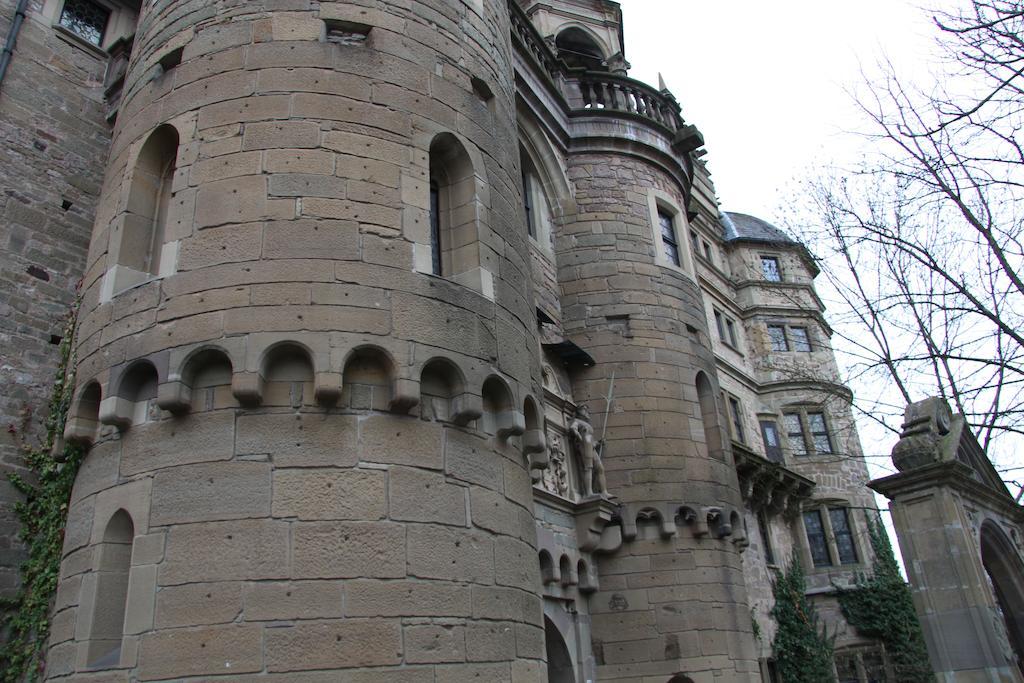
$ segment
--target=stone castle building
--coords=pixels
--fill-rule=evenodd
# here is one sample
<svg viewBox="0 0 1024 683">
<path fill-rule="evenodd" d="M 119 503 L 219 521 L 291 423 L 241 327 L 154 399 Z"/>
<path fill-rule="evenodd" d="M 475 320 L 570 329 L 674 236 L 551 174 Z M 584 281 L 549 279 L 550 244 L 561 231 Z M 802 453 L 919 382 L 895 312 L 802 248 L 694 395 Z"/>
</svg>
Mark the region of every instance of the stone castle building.
<svg viewBox="0 0 1024 683">
<path fill-rule="evenodd" d="M 2 30 L 17 37 L 10 67 L 0 71 L 0 182 L 0 338 L 5 346 L 0 406 L 12 437 L 0 445 L 2 467 L 19 468 L 19 443 L 50 390 L 67 309 L 79 291 L 75 399 L 64 437 L 89 447 L 72 497 L 46 671 L 49 680 L 121 680 L 696 683 L 774 681 L 771 570 L 801 557 L 818 610 L 838 633 L 836 665 L 842 683 L 892 680 L 883 647 L 846 627 L 832 593 L 871 565 L 865 523 L 876 511 L 845 388 L 840 384 L 809 253 L 781 231 L 754 217 L 720 212 L 703 158 L 703 141 L 670 92 L 628 78 L 620 7 L 604 0 L 1 0 Z M 0 589 L 13 590 L 20 558 L 10 489 L 0 489 Z"/>
</svg>

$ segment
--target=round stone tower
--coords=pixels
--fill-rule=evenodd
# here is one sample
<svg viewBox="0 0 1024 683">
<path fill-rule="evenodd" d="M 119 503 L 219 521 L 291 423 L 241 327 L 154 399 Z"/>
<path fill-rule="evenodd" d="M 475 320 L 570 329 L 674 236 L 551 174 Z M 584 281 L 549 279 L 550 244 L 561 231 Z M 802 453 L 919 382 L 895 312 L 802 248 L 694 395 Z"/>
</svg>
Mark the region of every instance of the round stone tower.
<svg viewBox="0 0 1024 683">
<path fill-rule="evenodd" d="M 79 678 L 89 671 L 118 672 L 112 680 L 158 680 L 227 675 L 334 681 L 339 670 L 359 670 L 345 681 L 536 681 L 544 678 L 544 644 L 529 467 L 530 452 L 543 451 L 538 345 L 522 216 L 507 3 L 502 0 L 379 0 L 371 3 L 304 0 L 145 0 L 125 83 L 92 242 L 77 338 L 77 391 L 65 437 L 89 447 L 72 496 L 47 672 L 48 679 Z"/>
</svg>

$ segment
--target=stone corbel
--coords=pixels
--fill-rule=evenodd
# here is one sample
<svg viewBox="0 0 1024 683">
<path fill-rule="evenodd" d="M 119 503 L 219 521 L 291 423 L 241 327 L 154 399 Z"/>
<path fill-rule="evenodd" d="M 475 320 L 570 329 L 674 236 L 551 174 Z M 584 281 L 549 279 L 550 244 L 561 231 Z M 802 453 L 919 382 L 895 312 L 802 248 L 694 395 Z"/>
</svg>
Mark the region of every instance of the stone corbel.
<svg viewBox="0 0 1024 683">
<path fill-rule="evenodd" d="M 513 409 L 509 409 L 503 411 L 497 415 L 497 423 L 496 436 L 499 441 L 504 441 L 511 437 L 521 435 L 525 432 L 526 426 L 525 415 L 520 411 Z"/>
<path fill-rule="evenodd" d="M 93 420 L 76 417 L 69 417 L 66 422 L 63 437 L 65 441 L 80 444 L 87 447 L 93 444 L 98 427 L 97 421 Z"/>
<path fill-rule="evenodd" d="M 258 406 L 262 401 L 264 390 L 264 380 L 261 374 L 256 372 L 235 372 L 232 377 L 232 393 L 237 401 L 244 406 Z"/>
<path fill-rule="evenodd" d="M 114 426 L 121 430 L 126 429 L 132 424 L 134 409 L 134 402 L 128 400 L 117 396 L 112 396 L 102 400 L 100 404 L 99 415 L 99 421 L 103 424 Z"/>
<path fill-rule="evenodd" d="M 420 402 L 420 383 L 417 379 L 401 378 L 395 381 L 393 387 L 392 398 L 389 404 L 389 410 L 394 413 L 403 414 L 407 413 Z"/>
<path fill-rule="evenodd" d="M 540 472 L 548 468 L 550 461 L 546 438 L 544 431 L 539 429 L 532 429 L 525 432 L 522 438 L 523 453 L 528 459 L 531 475 L 536 479 Z"/>
<path fill-rule="evenodd" d="M 181 415 L 189 412 L 191 408 L 192 391 L 190 386 L 179 380 L 162 383 L 158 387 L 156 402 L 160 409 L 170 412 L 176 415 Z"/>
<path fill-rule="evenodd" d="M 340 400 L 342 392 L 342 374 L 333 372 L 317 372 L 314 377 L 314 395 L 318 403 L 327 406 L 335 405 Z"/>
<path fill-rule="evenodd" d="M 625 541 L 632 541 L 636 538 L 638 533 L 636 521 L 637 514 L 634 506 L 624 504 L 621 509 L 621 518 L 622 536 Z"/>
<path fill-rule="evenodd" d="M 615 550 L 621 545 L 622 533 L 617 540 L 613 537 L 606 538 L 604 533 L 609 523 L 619 512 L 619 505 L 605 498 L 598 497 L 587 500 L 577 505 L 575 516 L 576 520 L 577 540 L 580 550 L 584 552 L 591 552 L 597 550 L 604 552 L 611 552 Z"/>
<path fill-rule="evenodd" d="M 670 538 L 676 536 L 678 532 L 675 520 L 675 516 L 670 508 L 667 504 L 660 512 L 660 533 L 662 538 Z"/>
<path fill-rule="evenodd" d="M 478 395 L 466 392 L 452 399 L 451 420 L 454 424 L 461 426 L 465 426 L 470 422 L 479 419 L 482 415 L 482 398 Z"/>
</svg>

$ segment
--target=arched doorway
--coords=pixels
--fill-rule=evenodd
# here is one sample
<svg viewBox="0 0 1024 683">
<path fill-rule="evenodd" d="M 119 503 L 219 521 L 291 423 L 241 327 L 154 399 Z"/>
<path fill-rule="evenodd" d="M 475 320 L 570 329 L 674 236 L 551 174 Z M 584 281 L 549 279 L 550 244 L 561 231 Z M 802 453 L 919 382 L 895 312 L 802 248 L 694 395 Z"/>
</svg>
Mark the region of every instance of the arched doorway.
<svg viewBox="0 0 1024 683">
<path fill-rule="evenodd" d="M 548 683 L 576 683 L 576 679 L 571 656 L 565 641 L 555 624 L 547 617 L 545 617 L 545 637 L 548 661 L 547 665 L 548 675 Z"/>
<path fill-rule="evenodd" d="M 999 527 L 991 521 L 987 521 L 981 526 L 980 539 L 982 563 L 990 580 L 997 606 L 1002 614 L 1011 647 L 1017 658 L 1017 665 L 1024 675 L 1024 566 L 1016 552 L 1013 545 Z"/>
</svg>

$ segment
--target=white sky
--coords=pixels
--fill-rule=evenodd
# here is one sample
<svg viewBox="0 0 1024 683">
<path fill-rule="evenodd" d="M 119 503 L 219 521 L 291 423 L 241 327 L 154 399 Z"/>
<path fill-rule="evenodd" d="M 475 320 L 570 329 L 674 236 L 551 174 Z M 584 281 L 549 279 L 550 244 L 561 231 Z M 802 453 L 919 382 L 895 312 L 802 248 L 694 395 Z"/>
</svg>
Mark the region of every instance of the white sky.
<svg viewBox="0 0 1024 683">
<path fill-rule="evenodd" d="M 870 73 L 881 54 L 886 54 L 905 74 L 923 73 L 933 43 L 926 13 L 905 0 L 860 0 L 856 2 L 825 2 L 808 0 L 704 2 L 693 0 L 619 0 L 624 13 L 626 56 L 632 65 L 631 76 L 656 86 L 659 71 L 680 103 L 684 118 L 703 132 L 708 152 L 707 160 L 724 209 L 752 214 L 779 223 L 778 209 L 792 178 L 801 175 L 811 162 L 856 154 L 856 142 L 841 133 L 861 126 L 849 95 L 843 90 L 861 83 L 861 64 Z"/>
</svg>

